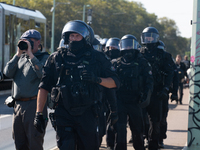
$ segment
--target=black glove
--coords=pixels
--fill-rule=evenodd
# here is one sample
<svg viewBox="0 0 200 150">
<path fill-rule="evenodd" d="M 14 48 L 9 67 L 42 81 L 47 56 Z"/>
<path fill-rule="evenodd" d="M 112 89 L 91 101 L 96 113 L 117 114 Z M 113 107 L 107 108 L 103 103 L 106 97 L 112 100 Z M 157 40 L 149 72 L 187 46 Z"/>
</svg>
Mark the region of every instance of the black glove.
<svg viewBox="0 0 200 150">
<path fill-rule="evenodd" d="M 38 112 L 37 112 L 34 120 L 34 125 L 35 127 L 40 133 L 44 133 L 46 127 L 45 123 L 45 119 L 43 117 L 42 113 Z"/>
<path fill-rule="evenodd" d="M 165 87 L 166 88 L 162 88 L 164 89 L 158 93 L 158 98 L 162 100 L 167 100 L 169 95 L 168 90 L 169 92 L 169 89 Z"/>
<path fill-rule="evenodd" d="M 152 92 L 150 90 L 146 93 L 148 94 L 143 94 L 141 95 L 141 99 L 139 101 L 139 106 L 142 108 L 144 108 L 148 106 L 150 102 L 151 94 Z"/>
<path fill-rule="evenodd" d="M 117 112 L 111 112 L 108 118 L 110 120 L 107 122 L 110 122 L 110 125 L 113 126 L 118 120 L 118 116 Z"/>
<path fill-rule="evenodd" d="M 174 100 L 176 100 L 177 102 L 178 98 L 177 94 L 173 94 L 173 92 L 170 98 L 172 103 Z"/>
<path fill-rule="evenodd" d="M 86 70 L 84 70 L 83 72 L 82 70 L 81 79 L 81 80 L 90 82 L 95 83 L 101 83 L 102 81 L 100 77 L 96 77 L 93 72 L 90 72 Z"/>
</svg>

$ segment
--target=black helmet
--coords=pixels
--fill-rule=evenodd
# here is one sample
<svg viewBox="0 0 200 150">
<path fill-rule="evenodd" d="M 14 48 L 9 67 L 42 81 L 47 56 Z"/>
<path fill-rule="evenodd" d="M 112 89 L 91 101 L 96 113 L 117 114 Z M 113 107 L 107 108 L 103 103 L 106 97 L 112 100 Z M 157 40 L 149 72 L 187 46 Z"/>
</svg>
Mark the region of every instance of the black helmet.
<svg viewBox="0 0 200 150">
<path fill-rule="evenodd" d="M 94 35 L 95 35 L 94 32 L 94 31 L 91 26 L 88 26 L 90 34 L 90 44 L 93 45 L 98 45 L 100 43 L 99 40 L 96 39 Z"/>
<path fill-rule="evenodd" d="M 85 40 L 87 44 L 90 44 L 90 39 L 91 41 L 90 35 L 90 31 L 88 25 L 84 22 L 80 20 L 73 20 L 75 21 L 70 21 L 67 23 L 65 25 L 62 31 L 62 37 L 60 38 L 63 38 L 65 42 L 64 43 L 64 44 L 68 44 L 69 42 L 69 34 L 75 32 L 73 33 L 77 33 L 81 35 L 82 35 Z"/>
<path fill-rule="evenodd" d="M 108 50 L 110 46 L 116 48 L 114 49 L 119 49 L 119 45 L 120 39 L 115 37 L 113 38 L 109 38 L 107 42 L 106 41 L 106 46 L 105 46 L 107 50 Z"/>
<path fill-rule="evenodd" d="M 102 46 L 105 46 L 108 40 L 107 38 L 103 38 L 100 43 L 101 43 Z"/>
<path fill-rule="evenodd" d="M 159 44 L 157 48 L 160 49 L 165 50 L 165 44 L 160 40 L 159 39 Z"/>
<path fill-rule="evenodd" d="M 64 43 L 64 39 L 61 39 L 59 44 L 59 48 L 62 48 L 60 47 L 65 48 L 68 46 L 65 44 Z"/>
<path fill-rule="evenodd" d="M 120 51 L 132 49 L 138 50 L 139 46 L 139 44 L 136 37 L 132 35 L 128 34 L 126 35 L 124 35 L 121 39 L 119 44 L 120 50 Z"/>
<path fill-rule="evenodd" d="M 143 45 L 148 44 L 153 44 L 158 42 L 159 38 L 159 33 L 157 29 L 153 27 L 146 27 L 143 31 L 141 35 L 141 42 Z"/>
</svg>

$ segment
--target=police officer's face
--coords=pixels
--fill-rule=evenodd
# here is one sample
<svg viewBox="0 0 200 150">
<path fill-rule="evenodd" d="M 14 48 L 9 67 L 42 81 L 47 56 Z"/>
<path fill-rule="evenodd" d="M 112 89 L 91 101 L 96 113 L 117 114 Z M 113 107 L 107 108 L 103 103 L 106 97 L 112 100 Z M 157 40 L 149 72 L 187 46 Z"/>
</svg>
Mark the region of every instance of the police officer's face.
<svg viewBox="0 0 200 150">
<path fill-rule="evenodd" d="M 119 49 L 118 48 L 117 46 L 109 46 L 109 50 L 115 49 Z"/>
<path fill-rule="evenodd" d="M 71 33 L 69 36 L 69 40 L 72 41 L 81 41 L 83 38 L 80 34 L 76 33 Z"/>
<path fill-rule="evenodd" d="M 154 38 L 152 37 L 145 37 L 145 40 L 151 43 L 153 40 L 154 42 Z"/>
</svg>

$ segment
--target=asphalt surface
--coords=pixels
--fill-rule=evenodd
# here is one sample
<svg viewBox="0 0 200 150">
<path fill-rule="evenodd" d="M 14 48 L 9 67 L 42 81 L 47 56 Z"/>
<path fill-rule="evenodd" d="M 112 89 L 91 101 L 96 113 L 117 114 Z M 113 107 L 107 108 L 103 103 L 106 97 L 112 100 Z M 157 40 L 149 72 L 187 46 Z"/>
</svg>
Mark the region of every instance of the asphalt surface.
<svg viewBox="0 0 200 150">
<path fill-rule="evenodd" d="M 182 105 L 178 104 L 177 105 L 175 101 L 173 102 L 169 101 L 169 111 L 167 120 L 168 124 L 167 139 L 164 140 L 164 145 L 166 146 L 162 149 L 167 150 L 182 150 L 186 149 L 188 125 L 188 112 L 189 104 L 188 106 L 189 100 L 189 90 L 187 87 L 185 90 L 184 88 L 184 93 L 183 98 Z M 105 138 L 107 138 L 104 136 L 100 150 L 106 150 L 106 142 Z M 127 140 L 128 142 L 131 136 L 131 133 L 128 127 L 127 129 Z M 134 150 L 132 144 L 127 143 L 127 150 Z M 52 149 L 50 150 L 60 150 L 56 147 Z"/>
</svg>

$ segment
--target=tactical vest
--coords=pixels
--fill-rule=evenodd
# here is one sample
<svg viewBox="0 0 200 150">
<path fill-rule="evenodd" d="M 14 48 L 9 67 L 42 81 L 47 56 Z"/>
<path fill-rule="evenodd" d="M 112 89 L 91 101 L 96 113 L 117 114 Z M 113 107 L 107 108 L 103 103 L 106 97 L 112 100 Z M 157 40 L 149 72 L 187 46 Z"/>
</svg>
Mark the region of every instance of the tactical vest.
<svg viewBox="0 0 200 150">
<path fill-rule="evenodd" d="M 155 53 L 152 54 L 147 52 L 144 52 L 145 50 L 143 52 L 144 57 L 146 58 L 151 65 L 152 69 L 152 73 L 154 81 L 154 87 L 162 87 L 164 84 L 164 78 L 165 74 L 162 70 L 164 58 L 164 54 L 165 54 L 162 50 L 158 49 L 160 50 L 155 50 Z"/>
<path fill-rule="evenodd" d="M 121 97 L 132 97 L 131 101 L 135 101 L 134 100 L 132 96 L 133 94 L 135 99 L 138 99 L 141 93 L 142 87 L 142 77 L 139 76 L 140 73 L 139 64 L 137 60 L 135 61 L 130 63 L 126 63 L 122 61 L 118 61 L 117 66 L 117 73 L 120 79 L 121 83 L 119 90 L 117 91 L 117 95 Z M 122 101 L 128 101 L 129 98 L 123 98 L 124 100 Z"/>
<path fill-rule="evenodd" d="M 87 51 L 81 58 L 76 61 L 69 61 L 70 57 L 68 55 L 64 55 L 63 63 L 64 67 L 64 70 L 62 74 L 60 90 L 61 94 L 61 98 L 60 98 L 66 110 L 72 115 L 80 115 L 89 107 L 96 103 L 102 99 L 102 95 L 103 87 L 98 84 L 91 83 L 87 82 L 81 80 L 81 74 L 83 70 L 86 70 L 90 72 L 90 71 L 99 76 L 99 72 L 100 64 L 95 58 L 95 56 L 91 51 Z M 60 71 L 60 67 L 56 67 L 58 68 L 58 72 Z M 59 58 L 56 59 L 59 61 Z"/>
</svg>

